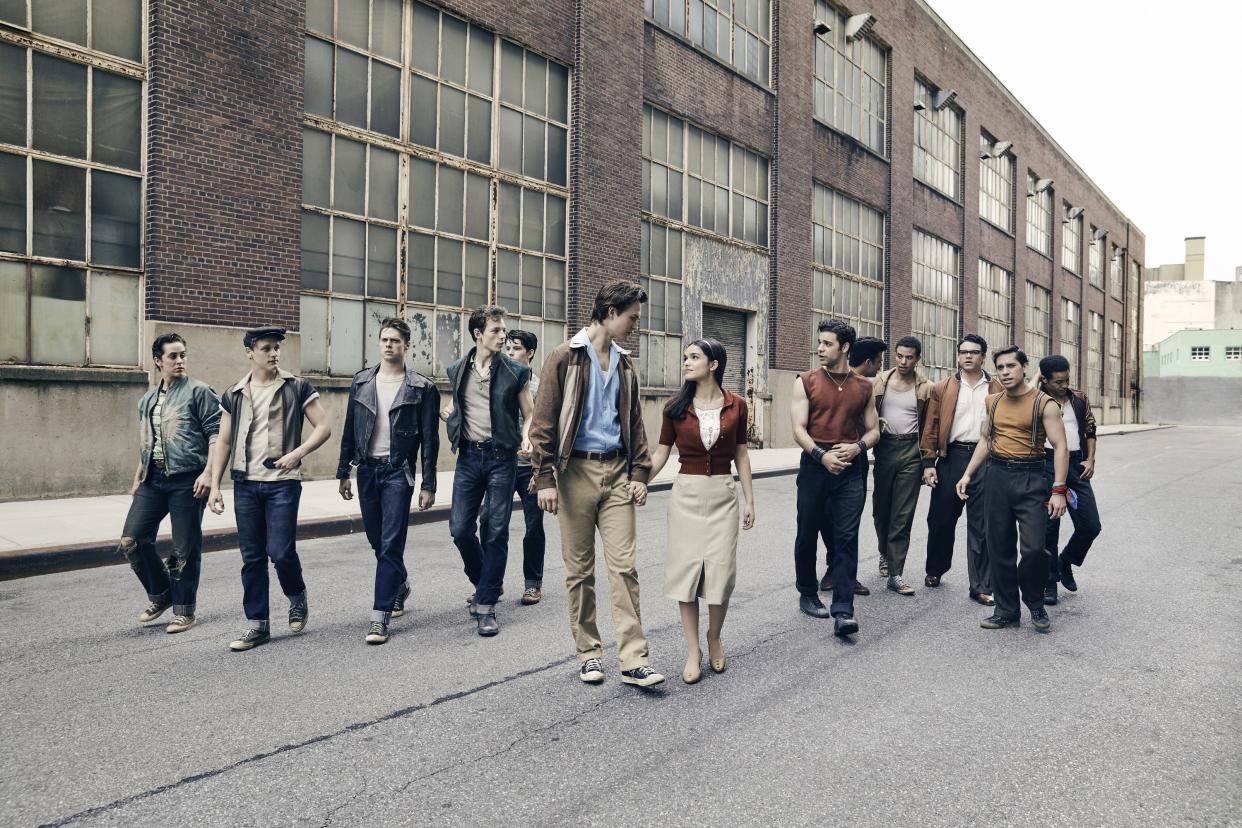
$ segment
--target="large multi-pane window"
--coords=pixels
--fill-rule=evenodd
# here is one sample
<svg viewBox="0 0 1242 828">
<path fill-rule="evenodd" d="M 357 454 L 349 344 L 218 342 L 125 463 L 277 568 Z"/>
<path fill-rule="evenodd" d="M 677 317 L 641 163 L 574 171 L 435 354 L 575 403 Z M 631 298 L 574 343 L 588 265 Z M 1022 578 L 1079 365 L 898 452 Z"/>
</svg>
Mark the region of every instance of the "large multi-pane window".
<svg viewBox="0 0 1242 828">
<path fill-rule="evenodd" d="M 960 251 L 957 247 L 936 237 L 915 229 L 913 235 L 912 272 L 913 314 L 913 333 L 921 338 L 923 345 L 923 362 L 931 378 L 936 380 L 946 377 L 955 369 L 959 325 Z"/>
<path fill-rule="evenodd" d="M 915 114 L 914 147 L 914 178 L 957 200 L 962 167 L 961 150 L 962 115 L 951 103 L 937 110 L 934 105 L 935 91 L 920 79 L 915 78 L 914 100 L 924 105 Z"/>
<path fill-rule="evenodd" d="M 641 227 L 641 283 L 649 297 L 644 311 L 640 336 L 640 373 L 643 387 L 673 388 L 681 386 L 683 255 L 683 231 L 643 220 Z"/>
<path fill-rule="evenodd" d="M 689 40 L 695 45 L 734 67 L 744 75 L 764 85 L 769 83 L 770 61 L 770 0 L 645 0 L 646 16 L 661 26 Z"/>
<path fill-rule="evenodd" d="M 1114 244 L 1110 246 L 1111 252 L 1109 263 L 1109 291 L 1111 296 L 1120 300 L 1124 300 L 1124 254 L 1118 246 Z"/>
<path fill-rule="evenodd" d="M 1103 275 L 1104 239 L 1100 237 L 1097 229 L 1093 224 L 1090 228 L 1091 238 L 1089 245 L 1089 255 L 1088 278 L 1089 284 L 1102 290 L 1104 289 Z"/>
<path fill-rule="evenodd" d="M 989 344 L 991 351 L 1012 345 L 1013 291 L 1013 278 L 1011 273 L 983 259 L 979 259 L 978 276 L 978 317 L 979 333 Z"/>
<path fill-rule="evenodd" d="M 139 338 L 143 256 L 142 227 L 143 141 L 143 2 L 27 2 L 0 2 L 0 21 L 25 31 L 19 35 L 10 28 L 0 38 L 0 362 L 123 367 L 141 365 Z"/>
<path fill-rule="evenodd" d="M 1070 363 L 1071 384 L 1076 386 L 1082 375 L 1082 369 L 1079 363 L 1081 339 L 1081 310 L 1078 304 L 1062 296 L 1061 343 L 1061 353 Z"/>
<path fill-rule="evenodd" d="M 816 326 L 825 319 L 841 319 L 853 325 L 860 336 L 883 337 L 883 310 L 885 230 L 883 213 L 815 182 L 813 200 L 812 326 Z"/>
<path fill-rule="evenodd" d="M 1110 324 L 1110 333 L 1108 347 L 1108 397 L 1111 405 L 1118 405 L 1121 399 L 1122 349 L 1122 339 L 1123 333 L 1122 324 L 1113 320 Z"/>
<path fill-rule="evenodd" d="M 1086 386 L 1088 398 L 1095 404 L 1102 404 L 1102 399 L 1104 332 L 1103 316 L 1092 311 L 1089 315 L 1088 335 L 1087 378 Z"/>
<path fill-rule="evenodd" d="M 308 1 L 307 16 L 302 235 L 302 366 L 309 371 L 348 376 L 372 361 L 377 324 L 385 315 L 404 314 L 413 331 L 412 361 L 419 370 L 438 376 L 470 346 L 465 323 L 470 308 L 493 301 L 512 313 L 511 326 L 530 330 L 550 345 L 565 336 L 568 103 L 568 68 L 446 12 L 414 0 Z"/>
<path fill-rule="evenodd" d="M 1080 214 L 1073 218 L 1066 218 L 1063 224 L 1062 267 L 1076 274 L 1081 274 L 1081 263 L 1083 224 L 1083 218 Z M 1065 202 L 1064 206 L 1067 216 L 1072 206 Z"/>
<path fill-rule="evenodd" d="M 1025 291 L 1025 336 L 1024 349 L 1031 360 L 1036 362 L 1043 357 L 1050 354 L 1051 326 L 1051 292 L 1027 280 Z"/>
<path fill-rule="evenodd" d="M 763 156 L 646 104 L 643 123 L 643 209 L 648 212 L 764 247 L 768 244 L 768 161 Z"/>
<path fill-rule="evenodd" d="M 878 154 L 885 154 L 886 116 L 887 51 L 868 35 L 847 39 L 847 15 L 822 0 L 818 0 L 816 17 L 832 26 L 829 32 L 815 36 L 814 93 L 814 117 L 824 123 L 854 138 Z"/>
<path fill-rule="evenodd" d="M 1052 252 L 1052 200 L 1053 196 L 1051 186 L 1039 191 L 1038 178 L 1033 172 L 1028 171 L 1027 186 L 1027 246 L 1051 258 Z"/>
<path fill-rule="evenodd" d="M 1015 167 L 1013 156 L 1008 152 L 993 157 L 989 151 L 989 157 L 980 159 L 980 183 L 979 214 L 984 219 L 1006 231 L 1012 231 L 1012 204 Z M 994 143 L 994 139 L 986 135 L 981 135 L 981 145 L 988 150 Z"/>
</svg>

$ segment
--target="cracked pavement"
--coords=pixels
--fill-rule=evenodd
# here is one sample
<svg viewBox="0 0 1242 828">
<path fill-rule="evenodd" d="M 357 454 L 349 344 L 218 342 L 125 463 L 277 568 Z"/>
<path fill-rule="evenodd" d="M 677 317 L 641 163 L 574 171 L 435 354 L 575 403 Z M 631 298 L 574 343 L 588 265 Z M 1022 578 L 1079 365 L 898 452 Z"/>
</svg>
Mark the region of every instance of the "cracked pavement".
<svg viewBox="0 0 1242 828">
<path fill-rule="evenodd" d="M 979 630 L 984 609 L 966 601 L 961 525 L 955 567 L 939 590 L 922 588 L 927 494 L 922 493 L 906 576 L 919 592 L 906 598 L 882 589 L 869 510 L 864 514 L 860 574 L 874 593 L 855 602 L 861 631 L 852 644 L 833 639 L 830 623 L 799 615 L 792 583 L 793 476 L 756 481 L 758 524 L 740 537 L 738 587 L 724 631 L 729 670 L 687 687 L 679 679 L 685 653 L 675 606 L 660 594 L 667 493 L 655 493 L 640 514 L 640 582 L 653 662 L 670 680 L 647 692 L 619 683 L 605 577 L 598 578 L 608 680 L 597 688 L 579 683 L 566 616 L 558 533 L 551 518 L 543 604 L 521 607 L 520 514 L 514 517 L 499 637 L 478 639 L 462 600 L 469 590 L 444 522 L 411 529 L 408 554 L 414 593 L 387 646 L 364 645 L 374 558 L 360 535 L 302 543 L 312 613 L 305 633 L 289 635 L 274 596 L 272 642 L 245 654 L 226 650 L 241 626 L 237 552 L 205 556 L 198 627 L 175 637 L 133 621 L 146 602 L 130 570 L 120 566 L 0 583 L 0 823 L 7 825 L 461 825 L 489 821 L 606 826 L 625 822 L 761 824 L 1041 822 L 1048 825 L 1231 824 L 1242 810 L 1241 611 L 1242 556 L 1237 547 L 1242 497 L 1242 429 L 1179 428 L 1102 439 L 1096 484 L 1105 530 L 1079 573 L 1080 591 L 1051 609 L 1053 632 Z"/>
</svg>

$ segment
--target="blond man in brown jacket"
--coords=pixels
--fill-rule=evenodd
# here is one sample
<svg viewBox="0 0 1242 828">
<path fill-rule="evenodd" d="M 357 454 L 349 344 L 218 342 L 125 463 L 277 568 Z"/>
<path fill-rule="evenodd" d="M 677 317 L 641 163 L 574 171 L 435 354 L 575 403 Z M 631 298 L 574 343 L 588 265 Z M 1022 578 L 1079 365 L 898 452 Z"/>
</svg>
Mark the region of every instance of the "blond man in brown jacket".
<svg viewBox="0 0 1242 828">
<path fill-rule="evenodd" d="M 638 376 L 629 354 L 616 343 L 636 332 L 647 293 L 636 283 L 618 280 L 606 284 L 597 295 L 589 326 L 551 352 L 545 362 L 530 431 L 533 470 L 532 485 L 541 508 L 559 517 L 571 629 L 580 663 L 580 679 L 589 683 L 603 682 L 602 645 L 596 621 L 595 570 L 595 535 L 597 528 L 603 540 L 623 682 L 647 688 L 665 679 L 649 667 L 647 638 L 642 628 L 636 558 L 634 505 L 644 506 L 652 463 L 641 413 Z"/>
</svg>

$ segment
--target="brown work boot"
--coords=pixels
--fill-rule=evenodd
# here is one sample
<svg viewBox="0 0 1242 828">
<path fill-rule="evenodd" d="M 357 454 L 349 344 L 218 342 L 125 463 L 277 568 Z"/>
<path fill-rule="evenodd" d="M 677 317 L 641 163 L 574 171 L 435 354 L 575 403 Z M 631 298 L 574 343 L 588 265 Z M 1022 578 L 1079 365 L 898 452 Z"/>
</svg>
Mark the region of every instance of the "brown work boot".
<svg viewBox="0 0 1242 828">
<path fill-rule="evenodd" d="M 527 587 L 524 592 L 521 598 L 521 604 L 526 605 L 533 605 L 539 603 L 542 597 L 541 589 L 538 587 Z"/>
</svg>

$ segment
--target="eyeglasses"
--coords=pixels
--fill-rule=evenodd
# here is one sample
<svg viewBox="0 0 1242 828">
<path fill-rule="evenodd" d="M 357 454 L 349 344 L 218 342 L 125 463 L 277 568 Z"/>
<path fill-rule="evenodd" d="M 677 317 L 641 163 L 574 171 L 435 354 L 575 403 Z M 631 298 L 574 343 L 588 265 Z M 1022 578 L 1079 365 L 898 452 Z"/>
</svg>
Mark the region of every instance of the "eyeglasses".
<svg viewBox="0 0 1242 828">
<path fill-rule="evenodd" d="M 957 353 L 960 355 L 975 356 L 982 355 L 983 351 L 976 349 L 968 349 L 970 350 L 959 349 Z"/>
</svg>

